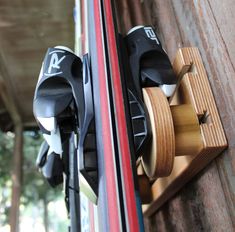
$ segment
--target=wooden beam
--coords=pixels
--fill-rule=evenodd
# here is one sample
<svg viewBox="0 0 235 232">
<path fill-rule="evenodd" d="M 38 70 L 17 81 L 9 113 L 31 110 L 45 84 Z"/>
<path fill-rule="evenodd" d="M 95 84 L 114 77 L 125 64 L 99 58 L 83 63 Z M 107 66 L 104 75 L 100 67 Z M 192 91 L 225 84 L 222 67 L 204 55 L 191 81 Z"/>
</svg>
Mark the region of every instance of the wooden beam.
<svg viewBox="0 0 235 232">
<path fill-rule="evenodd" d="M 19 214 L 20 198 L 21 194 L 22 178 L 22 174 L 23 154 L 23 129 L 22 124 L 16 124 L 15 127 L 15 135 L 14 148 L 13 161 L 12 182 L 12 194 L 11 203 L 10 216 L 10 220 L 11 232 L 18 232 L 19 230 Z"/>
<path fill-rule="evenodd" d="M 0 95 L 5 106 L 11 117 L 13 122 L 15 125 L 18 124 L 22 123 L 21 117 L 16 102 L 15 93 L 12 84 L 11 84 L 9 75 L 7 70 L 5 64 L 2 53 L 0 51 Z"/>
</svg>

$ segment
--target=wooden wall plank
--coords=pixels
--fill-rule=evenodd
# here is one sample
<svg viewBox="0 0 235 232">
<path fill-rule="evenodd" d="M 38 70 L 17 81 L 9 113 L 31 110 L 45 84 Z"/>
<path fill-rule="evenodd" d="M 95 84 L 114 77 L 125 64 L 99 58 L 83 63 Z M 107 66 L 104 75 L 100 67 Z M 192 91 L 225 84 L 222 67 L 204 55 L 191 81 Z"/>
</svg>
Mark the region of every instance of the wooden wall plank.
<svg viewBox="0 0 235 232">
<path fill-rule="evenodd" d="M 159 0 L 155 1 L 151 0 L 152 1 L 146 1 L 144 2 L 148 2 L 144 4 L 148 4 L 148 8 L 149 12 L 145 14 L 151 15 L 152 23 L 159 36 L 163 46 L 168 53 L 169 56 L 171 61 L 173 62 L 176 53 L 178 49 L 179 48 L 184 46 L 180 33 L 177 22 L 176 21 L 173 8 L 170 0 L 159 1 Z"/>
<path fill-rule="evenodd" d="M 216 163 L 213 163 L 202 172 L 189 184 L 184 187 L 171 201 L 164 205 L 160 211 L 152 217 L 149 221 L 145 220 L 145 224 L 146 232 L 155 231 L 165 232 L 166 231 L 172 231 L 176 232 L 181 231 L 188 231 L 192 232 L 205 231 L 223 231 L 230 232 L 234 231 L 233 228 L 228 211 L 220 180 L 219 178 L 215 178 L 217 175 Z M 210 185 L 210 190 L 208 190 L 208 185 Z"/>
<path fill-rule="evenodd" d="M 132 26 L 132 24 L 130 14 L 129 8 L 128 4 L 126 0 L 120 0 L 115 2 L 115 7 L 118 20 L 118 28 L 119 32 L 125 35 Z"/>
<path fill-rule="evenodd" d="M 235 16 L 234 11 L 235 13 L 235 4 L 234 0 L 226 0 L 220 1 L 216 0 L 208 0 L 208 4 L 211 9 L 216 25 L 217 24 L 219 32 L 222 38 L 225 47 L 231 62 L 233 66 L 233 69 L 235 66 L 235 32 L 234 28 Z"/>
<path fill-rule="evenodd" d="M 198 1 L 190 2 L 185 0 L 183 1 L 172 1 L 178 23 L 180 27 L 181 36 L 185 43 L 199 47 L 210 81 L 219 111 L 229 144 L 229 148 L 221 157 L 216 160 L 218 166 L 218 170 L 221 177 L 223 188 L 225 193 L 233 223 L 235 226 L 235 203 L 234 199 L 235 193 L 235 182 L 234 178 L 235 170 L 234 164 L 235 162 L 235 158 L 233 155 L 235 151 L 234 143 L 235 131 L 231 129 L 235 127 L 235 119 L 233 116 L 235 112 L 235 91 L 233 90 L 235 85 L 235 71 L 231 60 L 227 50 L 224 38 L 221 33 L 208 1 Z M 225 23 L 229 24 L 230 20 Z"/>
<path fill-rule="evenodd" d="M 115 1 L 116 15 L 117 13 L 118 22 L 118 26 L 119 32 L 123 34 L 124 35 L 128 34 L 127 33 L 132 27 L 140 25 L 147 25 L 151 24 L 151 18 L 149 12 L 147 13 L 148 4 L 146 1 L 136 0 L 118 0 L 120 1 Z"/>
<path fill-rule="evenodd" d="M 150 228 L 150 231 L 171 231 L 199 231 L 203 230 L 208 231 L 212 230 L 219 231 L 234 231 L 235 225 L 235 181 L 234 177 L 235 173 L 235 157 L 233 157 L 235 146 L 235 117 L 233 116 L 235 112 L 235 91 L 232 90 L 235 87 L 234 54 L 235 45 L 234 44 L 233 25 L 225 26 L 233 23 L 234 1 L 228 0 L 222 2 L 218 0 L 209 1 L 203 0 L 188 1 L 188 0 L 177 1 L 171 0 L 153 0 L 148 3 L 150 7 L 153 23 L 159 33 L 165 47 L 172 60 L 179 46 L 197 46 L 202 56 L 219 111 L 229 144 L 228 150 L 224 153 L 204 171 L 197 176 L 192 182 L 188 184 L 167 204 L 151 219 L 152 224 L 146 220 L 146 228 Z"/>
</svg>

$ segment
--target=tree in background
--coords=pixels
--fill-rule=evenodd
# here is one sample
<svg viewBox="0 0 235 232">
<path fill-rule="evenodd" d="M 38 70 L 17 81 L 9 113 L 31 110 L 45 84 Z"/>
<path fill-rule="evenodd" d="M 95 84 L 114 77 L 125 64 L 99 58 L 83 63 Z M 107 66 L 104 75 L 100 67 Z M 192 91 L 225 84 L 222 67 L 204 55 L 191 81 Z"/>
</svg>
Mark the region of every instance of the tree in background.
<svg viewBox="0 0 235 232">
<path fill-rule="evenodd" d="M 34 132 L 25 132 L 24 137 L 24 154 L 23 177 L 23 183 L 22 202 L 25 206 L 32 205 L 39 205 L 37 206 L 43 205 L 43 219 L 45 230 L 45 232 L 49 231 L 50 222 L 49 217 L 48 206 L 49 202 L 54 201 L 61 196 L 62 189 L 60 187 L 56 188 L 51 188 L 47 182 L 39 172 L 36 167 L 35 164 L 36 159 L 40 146 L 42 142 L 42 137 L 38 134 Z"/>
<path fill-rule="evenodd" d="M 32 132 L 26 131 L 24 134 L 24 146 L 23 151 L 24 155 L 23 170 L 23 183 L 21 195 L 21 208 L 25 209 L 20 211 L 22 215 L 27 208 L 31 210 L 40 209 L 41 217 L 43 221 L 45 232 L 48 232 L 50 227 L 50 217 L 48 209 L 49 202 L 54 201 L 61 197 L 61 193 L 62 189 L 58 188 L 52 189 L 37 169 L 35 163 L 38 151 L 42 142 L 42 136 L 36 132 Z M 11 163 L 13 154 L 14 140 L 14 134 L 10 132 L 6 133 L 2 133 L 0 130 L 0 227 L 9 224 L 9 213 L 11 197 L 11 184 L 12 184 L 10 172 L 11 168 Z M 54 224 L 60 224 L 58 217 L 53 219 Z M 32 217 L 34 216 L 32 212 Z"/>
<path fill-rule="evenodd" d="M 13 154 L 14 138 L 14 134 L 10 132 L 6 133 L 4 133 L 0 131 L 0 225 L 10 224 L 9 223 L 9 213 L 11 201 L 11 183 L 12 185 L 11 178 L 11 172 L 10 174 L 11 166 L 12 162 L 11 162 Z"/>
</svg>

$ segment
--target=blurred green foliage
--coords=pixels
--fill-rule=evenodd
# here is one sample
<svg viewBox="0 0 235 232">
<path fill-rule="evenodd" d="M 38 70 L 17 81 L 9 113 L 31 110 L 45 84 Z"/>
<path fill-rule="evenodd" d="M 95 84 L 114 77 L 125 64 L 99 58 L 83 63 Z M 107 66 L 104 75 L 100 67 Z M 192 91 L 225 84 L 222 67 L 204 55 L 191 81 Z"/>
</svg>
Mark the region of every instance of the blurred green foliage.
<svg viewBox="0 0 235 232">
<path fill-rule="evenodd" d="M 38 152 L 41 144 L 43 140 L 41 135 L 37 133 L 33 132 L 24 132 L 24 155 L 23 174 L 23 178 L 22 199 L 22 203 L 25 205 L 33 203 L 34 204 L 42 200 L 43 201 L 49 202 L 56 199 L 60 195 L 62 190 L 60 187 L 56 188 L 51 188 L 40 172 L 37 169 L 35 163 Z"/>
<path fill-rule="evenodd" d="M 23 149 L 24 155 L 23 168 L 22 166 L 23 172 L 22 188 L 21 201 L 21 205 L 27 208 L 38 207 L 46 206 L 47 207 L 50 201 L 55 201 L 62 197 L 62 186 L 58 188 L 52 189 L 42 175 L 36 167 L 35 163 L 38 151 L 43 140 L 42 136 L 36 132 L 32 131 L 25 131 L 24 134 L 24 144 Z M 8 224 L 9 220 L 9 213 L 11 197 L 11 175 L 12 163 L 14 144 L 14 134 L 10 132 L 4 133 L 0 131 L 0 226 Z M 42 213 L 49 209 L 44 207 Z M 44 219 L 45 215 L 44 213 L 40 216 Z M 47 222 L 49 225 L 50 218 L 48 218 Z M 47 211 L 48 216 L 50 216 Z"/>
<path fill-rule="evenodd" d="M 10 206 L 11 182 L 11 172 L 10 174 L 11 166 L 11 162 L 13 154 L 13 152 L 14 134 L 10 132 L 6 133 L 4 133 L 0 131 L 0 224 L 3 225 L 8 223 L 8 219 Z"/>
</svg>

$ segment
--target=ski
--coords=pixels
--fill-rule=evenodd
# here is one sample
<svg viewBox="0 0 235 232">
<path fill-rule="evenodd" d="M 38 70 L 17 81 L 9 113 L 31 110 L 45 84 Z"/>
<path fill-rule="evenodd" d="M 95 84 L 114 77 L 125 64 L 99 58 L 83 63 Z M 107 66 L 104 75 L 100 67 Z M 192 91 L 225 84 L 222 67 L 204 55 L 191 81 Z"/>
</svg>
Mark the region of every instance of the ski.
<svg viewBox="0 0 235 232">
<path fill-rule="evenodd" d="M 168 57 L 164 51 L 156 34 L 151 26 L 138 26 L 131 29 L 126 35 L 122 35 L 118 32 L 114 1 L 110 0 L 88 0 L 75 1 L 77 7 L 75 12 L 76 24 L 76 52 L 62 46 L 57 46 L 48 49 L 44 59 L 35 92 L 34 101 L 34 115 L 45 140 L 41 147 L 36 163 L 44 176 L 53 188 L 63 182 L 65 191 L 65 201 L 68 211 L 71 232 L 86 231 L 121 231 L 140 232 L 144 231 L 141 201 L 139 191 L 136 163 L 145 159 L 144 155 L 151 143 L 152 134 L 149 116 L 143 99 L 142 88 L 155 86 L 160 87 L 167 98 L 171 97 L 176 87 L 176 80 Z"/>
</svg>

